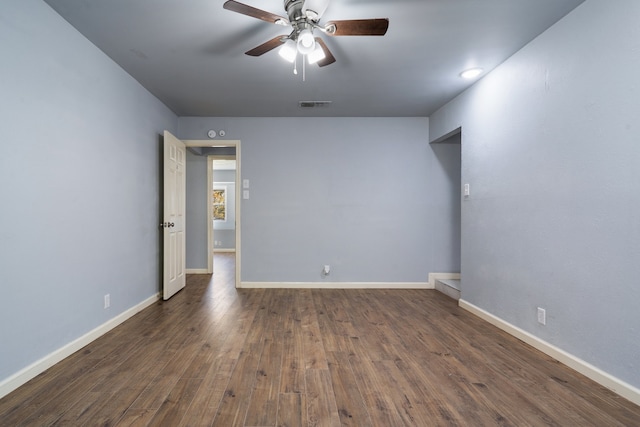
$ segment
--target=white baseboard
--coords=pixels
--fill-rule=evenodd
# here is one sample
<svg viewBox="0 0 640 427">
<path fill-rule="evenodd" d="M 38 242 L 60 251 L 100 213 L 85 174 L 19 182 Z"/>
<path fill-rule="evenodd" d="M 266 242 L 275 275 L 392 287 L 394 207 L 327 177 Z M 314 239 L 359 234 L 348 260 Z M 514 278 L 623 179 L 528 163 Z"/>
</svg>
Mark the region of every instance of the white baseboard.
<svg viewBox="0 0 640 427">
<path fill-rule="evenodd" d="M 160 298 L 158 293 L 113 318 L 82 336 L 58 349 L 0 382 L 0 399 L 49 368 L 82 348 L 93 341 L 116 327 L 139 312 L 156 302 Z"/>
<path fill-rule="evenodd" d="M 203 269 L 185 269 L 185 274 L 210 274 L 208 270 L 205 268 Z"/>
<path fill-rule="evenodd" d="M 460 273 L 429 273 L 428 278 L 428 282 L 431 289 L 435 289 L 435 281 L 439 279 L 444 279 L 442 280 L 450 279 L 459 280 L 461 276 L 460 277 Z"/>
<path fill-rule="evenodd" d="M 398 283 L 394 282 L 241 282 L 238 288 L 265 288 L 278 289 L 282 288 L 295 289 L 430 289 L 429 283 L 413 282 Z"/>
<path fill-rule="evenodd" d="M 508 333 L 571 368 L 636 404 L 640 406 L 640 389 L 633 386 L 617 378 L 581 359 L 543 340 L 528 332 L 521 329 L 462 299 L 458 303 L 460 307 L 468 311 Z"/>
</svg>

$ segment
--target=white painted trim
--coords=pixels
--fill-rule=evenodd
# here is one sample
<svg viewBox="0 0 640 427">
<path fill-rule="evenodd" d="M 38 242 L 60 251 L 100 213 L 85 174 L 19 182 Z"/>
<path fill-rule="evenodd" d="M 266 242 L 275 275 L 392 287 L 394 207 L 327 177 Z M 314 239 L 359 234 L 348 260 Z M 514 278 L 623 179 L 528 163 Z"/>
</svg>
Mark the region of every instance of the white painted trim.
<svg viewBox="0 0 640 427">
<path fill-rule="evenodd" d="M 267 288 L 309 289 L 430 289 L 428 283 L 418 282 L 355 282 L 241 282 L 239 288 Z"/>
<path fill-rule="evenodd" d="M 204 140 L 188 140 L 184 139 L 186 140 L 182 140 L 186 145 L 188 147 L 208 147 L 231 146 L 235 146 L 240 144 L 240 140 L 220 140 L 216 139 Z"/>
<path fill-rule="evenodd" d="M 185 272 L 187 274 L 212 274 L 207 270 L 209 269 L 196 268 L 194 269 L 186 269 Z"/>
<path fill-rule="evenodd" d="M 439 279 L 450 279 L 459 280 L 461 276 L 460 277 L 460 273 L 429 273 L 428 278 L 428 282 L 431 289 L 435 289 L 435 281 Z"/>
<path fill-rule="evenodd" d="M 232 248 L 226 248 L 228 249 L 222 248 L 218 248 L 220 249 L 214 249 L 213 252 L 216 253 L 235 253 L 236 251 L 236 249 Z"/>
<path fill-rule="evenodd" d="M 640 389 L 633 386 L 619 379 L 589 363 L 561 349 L 510 323 L 462 299 L 458 301 L 460 307 L 466 310 L 528 344 L 560 362 L 582 374 L 636 404 L 640 406 Z"/>
<path fill-rule="evenodd" d="M 46 370 L 82 348 L 127 320 L 154 303 L 160 298 L 160 294 L 156 294 L 133 307 L 125 311 L 82 336 L 67 344 L 21 370 L 0 382 L 0 399 Z"/>
<path fill-rule="evenodd" d="M 207 206 L 207 273 L 213 273 L 213 256 L 214 234 L 212 211 L 211 207 L 213 202 L 212 198 L 213 186 L 213 164 L 214 156 L 209 155 L 207 158 L 207 196 L 206 194 Z"/>
<path fill-rule="evenodd" d="M 242 183 L 241 166 L 241 141 L 239 140 L 234 143 L 236 150 L 236 186 L 235 184 L 236 192 L 236 238 L 235 247 L 236 251 L 235 260 L 235 265 L 236 269 L 235 274 L 236 279 L 235 284 L 236 288 L 241 287 L 241 224 L 242 188 L 241 181 Z"/>
</svg>

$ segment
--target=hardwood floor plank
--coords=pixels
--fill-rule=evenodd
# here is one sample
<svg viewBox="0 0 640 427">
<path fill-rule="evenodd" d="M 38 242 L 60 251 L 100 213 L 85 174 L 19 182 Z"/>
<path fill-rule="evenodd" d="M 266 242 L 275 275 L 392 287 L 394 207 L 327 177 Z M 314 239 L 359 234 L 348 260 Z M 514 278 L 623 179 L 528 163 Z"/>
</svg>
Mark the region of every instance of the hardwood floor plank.
<svg viewBox="0 0 640 427">
<path fill-rule="evenodd" d="M 308 427 L 307 413 L 306 409 L 307 405 L 306 400 L 306 395 L 299 393 L 283 393 L 279 394 L 277 421 L 275 426 L 280 427 Z"/>
<path fill-rule="evenodd" d="M 369 414 L 365 406 L 354 374 L 351 368 L 348 355 L 342 353 L 328 352 L 328 368 L 331 376 L 333 392 L 342 426 L 371 426 L 372 424 Z"/>
<path fill-rule="evenodd" d="M 86 424 L 91 424 L 105 426 L 112 426 L 117 424 L 122 419 L 129 409 L 133 401 L 144 391 L 146 383 L 144 380 L 138 383 L 134 382 L 126 386 L 119 389 L 118 392 L 110 394 L 108 397 L 103 399 L 105 403 L 101 407 L 96 409 L 88 418 Z"/>
<path fill-rule="evenodd" d="M 52 396 L 44 402 L 37 402 L 28 408 L 23 408 L 23 415 L 28 414 L 20 423 L 26 425 L 47 425 L 56 421 L 59 425 L 65 420 L 70 422 L 89 410 L 97 411 L 105 401 L 100 398 L 102 393 L 91 391 L 96 385 L 104 381 L 112 372 L 117 371 L 124 360 L 109 359 L 113 364 L 108 363 L 107 359 L 103 360 L 92 369 L 73 381 L 72 386 L 66 386 L 62 385 L 60 389 L 52 390 Z M 89 396 L 100 400 L 90 402 Z M 11 426 L 12 420 L 6 419 L 7 424 Z M 55 402 L 54 406 L 50 402 Z"/>
<path fill-rule="evenodd" d="M 114 425 L 118 427 L 143 427 L 147 426 L 155 414 L 157 410 L 143 409 L 137 409 L 129 408 L 125 413 Z"/>
<path fill-rule="evenodd" d="M 198 347 L 197 343 L 192 343 L 180 351 L 175 353 L 164 367 L 159 367 L 157 375 L 151 380 L 148 386 L 132 404 L 131 408 L 150 409 L 158 409 L 166 399 L 170 392 L 180 379 L 187 366 L 194 357 Z"/>
<path fill-rule="evenodd" d="M 313 290 L 314 297 L 317 295 L 322 298 L 318 298 L 319 304 L 315 305 L 317 310 L 319 306 L 326 315 L 330 323 L 330 327 L 334 335 L 351 337 L 358 336 L 358 332 L 353 325 L 351 319 L 349 312 L 345 307 L 345 290 L 331 289 L 325 290 Z"/>
<path fill-rule="evenodd" d="M 181 378 L 171 392 L 167 398 L 162 404 L 154 416 L 149 422 L 148 426 L 174 426 L 178 425 L 185 415 L 192 402 L 193 398 L 202 382 L 202 379 L 196 378 Z"/>
<path fill-rule="evenodd" d="M 363 347 L 360 339 L 354 339 L 355 352 L 350 357 L 350 363 L 365 405 L 373 426 L 400 426 L 404 425 L 402 418 L 400 417 L 390 396 L 394 391 L 386 381 L 386 379 L 378 374 L 376 366 L 368 357 L 368 353 L 367 348 Z"/>
<path fill-rule="evenodd" d="M 219 406 L 212 426 L 228 427 L 235 426 L 243 426 L 247 410 L 256 381 L 256 374 L 260 359 L 262 344 L 258 342 L 250 344 L 241 353 L 236 364 Z"/>
<path fill-rule="evenodd" d="M 304 379 L 305 365 L 303 345 L 303 331 L 300 325 L 291 324 L 289 327 L 286 327 L 282 337 L 283 343 L 283 350 L 280 387 L 280 392 L 288 394 L 293 393 L 304 393 L 305 389 L 305 381 Z"/>
<path fill-rule="evenodd" d="M 238 304 L 231 307 L 218 326 L 221 330 L 220 335 L 226 337 L 221 347 L 217 351 L 201 386 L 192 403 L 188 417 L 183 418 L 182 425 L 189 426 L 210 426 L 216 415 L 223 399 L 239 357 L 247 337 L 249 326 L 253 321 L 263 295 L 261 292 L 247 294 L 243 302 L 238 301 Z M 236 311 L 237 306 L 242 310 Z"/>
<path fill-rule="evenodd" d="M 159 301 L 0 400 L 0 425 L 38 427 L 58 425 L 173 426 L 207 427 L 214 426 L 414 426 L 640 426 L 640 408 L 457 306 L 451 299 L 433 290 L 265 289 L 235 289 L 233 254 L 216 254 L 214 275 L 188 275 L 186 287 L 168 301 Z"/>
<path fill-rule="evenodd" d="M 252 394 L 245 421 L 245 426 L 274 426 L 276 423 L 280 385 L 283 349 L 282 343 L 281 334 L 272 334 L 272 336 L 266 339 L 256 374 L 256 383 Z"/>
<path fill-rule="evenodd" d="M 27 417 L 34 416 L 38 418 L 41 411 L 52 412 L 59 412 L 55 405 L 48 405 L 52 400 L 76 381 L 94 369 L 99 360 L 89 358 L 85 359 L 74 357 L 73 362 L 68 359 L 49 369 L 24 385 L 0 401 L 0 421 L 6 425 L 16 425 Z"/>
<path fill-rule="evenodd" d="M 354 321 L 365 333 L 361 334 L 361 339 L 365 339 L 365 345 L 376 350 L 370 355 L 370 360 L 394 360 L 400 357 L 407 351 L 412 351 L 419 348 L 421 353 L 425 350 L 424 346 L 410 346 L 407 339 L 420 328 L 415 326 L 421 324 L 415 319 L 420 317 L 420 310 L 413 313 L 406 313 L 409 299 L 413 300 L 419 296 L 412 296 L 411 291 L 398 294 L 393 293 L 387 290 L 378 290 L 374 291 L 362 292 L 359 298 L 361 304 L 353 304 L 351 311 Z M 395 313 L 403 313 L 401 317 L 395 315 Z"/>
<path fill-rule="evenodd" d="M 219 374 L 214 377 L 209 387 L 205 386 L 207 378 L 204 379 L 202 384 L 193 399 L 189 411 L 178 426 L 201 427 L 206 427 L 211 426 L 214 420 L 228 384 L 230 374 Z M 235 366 L 235 360 L 230 363 Z"/>
<path fill-rule="evenodd" d="M 519 425 L 523 423 L 536 425 L 535 420 L 545 420 L 546 414 L 540 410 L 529 412 L 526 399 L 514 400 L 512 405 L 501 406 L 499 402 L 502 396 L 489 396 L 494 387 L 488 385 L 497 372 L 481 372 L 481 367 L 491 359 L 491 355 L 485 354 L 472 360 L 461 361 L 460 354 L 470 355 L 468 351 L 459 351 L 466 346 L 460 344 L 468 333 L 464 324 L 456 325 L 454 319 L 449 319 L 447 326 L 434 331 L 432 338 L 444 345 L 441 349 L 431 344 L 424 346 L 433 350 L 428 353 L 422 354 L 413 351 L 408 347 L 403 361 L 396 360 L 396 365 L 402 370 L 409 381 L 421 371 L 421 366 L 430 366 L 434 371 L 447 373 L 447 381 L 432 384 L 430 372 L 425 372 L 425 376 L 420 377 L 420 384 L 425 386 L 431 384 L 431 396 L 446 395 L 446 401 L 438 400 L 437 406 L 445 411 L 447 418 L 454 417 L 460 420 L 469 419 L 478 419 L 484 422 L 502 425 Z M 402 325 L 395 324 L 394 329 L 402 331 L 404 336 L 409 336 L 414 332 L 402 329 Z M 446 402 L 460 400 L 466 404 L 455 407 L 446 404 Z M 515 416 L 511 413 L 510 408 L 517 408 Z M 411 364 L 411 368 L 407 368 L 407 364 Z"/>
<path fill-rule="evenodd" d="M 328 370 L 320 369 L 308 369 L 305 374 L 307 391 L 306 395 L 307 401 L 307 409 L 308 425 L 311 427 L 335 427 L 341 424 L 335 399 L 332 389 L 331 376 Z"/>
<path fill-rule="evenodd" d="M 374 361 L 373 363 L 377 370 L 378 375 L 383 378 L 384 384 L 389 384 L 389 389 L 395 391 L 389 394 L 388 399 L 394 404 L 395 410 L 402 420 L 404 425 L 427 425 L 431 424 L 433 419 L 439 418 L 439 413 L 435 411 L 432 412 L 433 407 L 427 404 L 426 396 L 407 379 L 402 372 L 393 361 Z M 397 390 L 402 390 L 402 393 L 395 392 Z"/>
<path fill-rule="evenodd" d="M 437 365 L 430 363 L 418 363 L 412 358 L 407 358 L 394 361 L 402 375 L 402 379 L 408 383 L 407 389 L 412 390 L 415 396 L 423 399 L 426 416 L 430 418 L 430 424 L 435 426 L 466 425 L 465 419 L 464 408 L 459 408 L 459 395 L 454 388 L 450 387 L 442 383 L 442 377 L 437 375 L 439 368 Z M 497 421 L 495 425 L 508 425 L 510 424 L 501 422 L 499 416 L 494 416 Z"/>
</svg>

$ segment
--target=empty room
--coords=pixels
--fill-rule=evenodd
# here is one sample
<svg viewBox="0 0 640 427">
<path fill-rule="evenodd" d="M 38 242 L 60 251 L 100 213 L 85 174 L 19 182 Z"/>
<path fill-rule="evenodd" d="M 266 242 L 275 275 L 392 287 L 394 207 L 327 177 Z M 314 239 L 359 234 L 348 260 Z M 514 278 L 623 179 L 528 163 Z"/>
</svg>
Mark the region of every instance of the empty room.
<svg viewBox="0 0 640 427">
<path fill-rule="evenodd" d="M 640 84 L 640 2 L 633 0 L 188 0 L 3 0 L 0 5 L 0 115 L 6 150 L 1 165 L 0 208 L 0 425 L 5 426 L 577 426 L 640 426 L 640 145 Z"/>
</svg>

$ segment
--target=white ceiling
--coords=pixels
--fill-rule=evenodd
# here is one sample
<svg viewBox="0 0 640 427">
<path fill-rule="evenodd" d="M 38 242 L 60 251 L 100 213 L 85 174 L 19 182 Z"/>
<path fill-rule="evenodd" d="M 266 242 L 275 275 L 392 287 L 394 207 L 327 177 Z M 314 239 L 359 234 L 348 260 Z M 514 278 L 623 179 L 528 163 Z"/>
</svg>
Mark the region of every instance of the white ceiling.
<svg viewBox="0 0 640 427">
<path fill-rule="evenodd" d="M 428 116 L 473 83 L 459 77 L 459 72 L 472 67 L 482 67 L 486 72 L 494 68 L 582 2 L 584 0 L 332 0 L 321 21 L 369 18 L 390 18 L 389 30 L 385 36 L 341 37 L 322 36 L 337 61 L 325 67 L 307 66 L 304 83 L 301 74 L 293 75 L 293 66 L 280 58 L 275 50 L 256 58 L 243 53 L 276 36 L 289 33 L 289 29 L 223 9 L 224 0 L 44 0 L 76 28 L 179 116 L 257 117 L 354 116 L 392 117 L 403 116 Z M 285 17 L 283 0 L 240 0 L 247 4 Z M 299 101 L 333 101 L 329 107 L 303 109 L 298 106 Z"/>
</svg>

